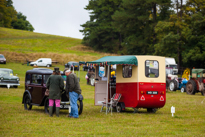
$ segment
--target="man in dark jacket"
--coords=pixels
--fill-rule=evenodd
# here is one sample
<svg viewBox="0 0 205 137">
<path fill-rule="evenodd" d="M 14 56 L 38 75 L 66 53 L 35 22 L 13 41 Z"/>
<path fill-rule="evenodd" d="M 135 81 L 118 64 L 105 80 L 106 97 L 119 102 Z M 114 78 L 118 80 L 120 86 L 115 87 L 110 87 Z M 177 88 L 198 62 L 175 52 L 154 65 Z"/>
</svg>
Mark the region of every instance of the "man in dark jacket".
<svg viewBox="0 0 205 137">
<path fill-rule="evenodd" d="M 70 118 L 77 118 L 79 117 L 78 112 L 77 100 L 78 100 L 80 93 L 81 95 L 81 90 L 79 82 L 77 76 L 68 69 L 68 70 L 65 71 L 65 75 L 67 76 L 66 83 L 66 93 L 70 100 L 71 109 L 71 113 L 69 115 Z"/>
<path fill-rule="evenodd" d="M 53 112 L 53 106 L 55 100 L 56 108 L 56 116 L 59 117 L 60 106 L 60 102 L 61 92 L 64 87 L 64 80 L 61 76 L 59 69 L 60 68 L 54 68 L 53 74 L 49 76 L 49 77 L 46 84 L 47 89 L 49 89 L 49 115 L 52 116 Z"/>
</svg>

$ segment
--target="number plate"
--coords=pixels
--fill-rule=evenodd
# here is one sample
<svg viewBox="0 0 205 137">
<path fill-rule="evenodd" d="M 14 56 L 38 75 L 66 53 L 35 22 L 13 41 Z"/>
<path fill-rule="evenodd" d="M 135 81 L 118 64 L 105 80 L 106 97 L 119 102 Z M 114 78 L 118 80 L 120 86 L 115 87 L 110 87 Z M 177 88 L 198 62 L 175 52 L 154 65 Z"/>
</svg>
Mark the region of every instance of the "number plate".
<svg viewBox="0 0 205 137">
<path fill-rule="evenodd" d="M 158 93 L 158 91 L 148 91 L 145 93 L 153 95 L 157 95 Z"/>
<path fill-rule="evenodd" d="M 69 108 L 69 105 L 60 105 L 60 108 Z"/>
</svg>

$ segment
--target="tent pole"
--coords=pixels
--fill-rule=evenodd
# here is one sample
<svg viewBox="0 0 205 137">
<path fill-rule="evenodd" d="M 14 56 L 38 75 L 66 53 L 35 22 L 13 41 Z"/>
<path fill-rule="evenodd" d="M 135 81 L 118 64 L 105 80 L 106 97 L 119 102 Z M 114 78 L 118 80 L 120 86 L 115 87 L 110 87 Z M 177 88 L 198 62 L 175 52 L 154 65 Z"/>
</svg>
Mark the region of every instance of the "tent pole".
<svg viewBox="0 0 205 137">
<path fill-rule="evenodd" d="M 107 86 L 106 99 L 107 97 L 106 102 L 106 114 L 107 116 L 107 112 L 108 102 L 108 92 L 109 86 L 108 88 L 109 80 L 109 65 L 108 65 L 107 78 Z"/>
</svg>

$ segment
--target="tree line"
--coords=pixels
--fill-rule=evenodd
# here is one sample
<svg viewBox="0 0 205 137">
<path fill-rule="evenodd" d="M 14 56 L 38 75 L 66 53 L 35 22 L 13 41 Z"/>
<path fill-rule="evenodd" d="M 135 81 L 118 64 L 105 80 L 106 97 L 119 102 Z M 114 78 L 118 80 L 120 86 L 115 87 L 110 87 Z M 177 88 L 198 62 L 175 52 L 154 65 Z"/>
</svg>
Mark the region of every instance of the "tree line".
<svg viewBox="0 0 205 137">
<path fill-rule="evenodd" d="M 90 0 L 88 5 L 84 8 L 90 12 L 90 20 L 80 26 L 84 27 L 80 31 L 84 35 L 82 43 L 95 49 L 101 51 L 115 53 L 123 55 L 156 55 L 170 57 L 174 57 L 178 63 L 178 67 L 186 67 L 205 68 L 205 0 L 173 0 L 175 1 L 167 0 Z"/>
<path fill-rule="evenodd" d="M 17 12 L 14 7 L 13 4 L 12 0 L 0 0 L 0 27 L 12 28 L 16 29 L 32 31 L 33 33 L 34 29 L 33 27 L 30 23 L 26 18 L 28 18 L 20 12 Z"/>
</svg>

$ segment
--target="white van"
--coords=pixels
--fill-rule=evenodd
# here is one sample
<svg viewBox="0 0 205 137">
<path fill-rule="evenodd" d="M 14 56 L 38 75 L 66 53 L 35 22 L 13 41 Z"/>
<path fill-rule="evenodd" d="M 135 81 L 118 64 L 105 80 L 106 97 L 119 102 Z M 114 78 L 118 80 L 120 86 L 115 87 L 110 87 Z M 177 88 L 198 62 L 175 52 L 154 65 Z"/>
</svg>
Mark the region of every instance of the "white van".
<svg viewBox="0 0 205 137">
<path fill-rule="evenodd" d="M 173 70 L 173 74 L 178 74 L 178 67 L 174 58 L 172 58 L 166 57 L 165 60 L 165 64 L 166 66 L 164 67 L 168 68 L 172 68 Z"/>
<path fill-rule="evenodd" d="M 41 58 L 37 60 L 38 61 L 32 62 L 29 64 L 32 66 L 42 66 L 51 67 L 52 66 L 52 62 L 51 58 Z"/>
</svg>

